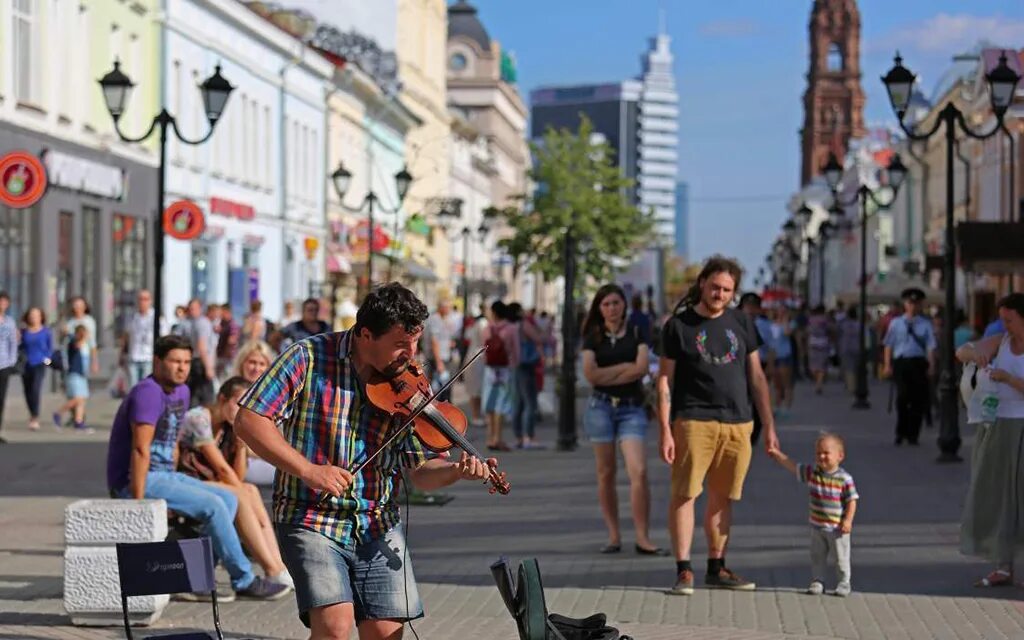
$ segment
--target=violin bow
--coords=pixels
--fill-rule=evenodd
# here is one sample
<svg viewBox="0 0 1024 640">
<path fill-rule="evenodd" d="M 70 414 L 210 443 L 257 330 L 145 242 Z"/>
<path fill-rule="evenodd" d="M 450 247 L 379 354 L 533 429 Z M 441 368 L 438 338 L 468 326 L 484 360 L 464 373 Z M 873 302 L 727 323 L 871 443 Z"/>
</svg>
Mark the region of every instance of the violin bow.
<svg viewBox="0 0 1024 640">
<path fill-rule="evenodd" d="M 384 450 L 392 444 L 400 437 L 414 424 L 415 420 L 437 397 L 446 392 L 485 351 L 488 347 L 484 346 L 477 351 L 460 369 L 451 376 L 450 380 L 443 384 L 439 390 L 424 401 L 411 413 L 404 424 L 387 438 L 377 449 L 351 471 L 353 476 L 357 475 Z M 322 490 L 317 502 L 318 507 L 323 505 L 332 494 Z"/>
</svg>

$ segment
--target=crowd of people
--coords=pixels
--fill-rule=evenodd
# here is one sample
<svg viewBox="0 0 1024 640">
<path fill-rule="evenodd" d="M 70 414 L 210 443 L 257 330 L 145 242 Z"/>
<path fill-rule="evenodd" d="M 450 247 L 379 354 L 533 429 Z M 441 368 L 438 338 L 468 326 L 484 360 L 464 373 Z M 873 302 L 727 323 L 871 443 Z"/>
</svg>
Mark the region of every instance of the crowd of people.
<svg viewBox="0 0 1024 640">
<path fill-rule="evenodd" d="M 498 460 L 436 456 L 410 436 L 385 446 L 392 424 L 363 399 L 363 381 L 397 374 L 422 353 L 435 391 L 485 346 L 463 377 L 472 423 L 485 427 L 487 450 L 495 452 L 544 448 L 535 437 L 544 372 L 556 353 L 552 317 L 495 300 L 474 317 L 457 313 L 444 298 L 432 314 L 409 290 L 394 282 L 371 291 L 350 330 L 336 332 L 321 318 L 319 301 L 309 298 L 288 323 L 270 323 L 256 302 L 239 325 L 224 306 L 192 302 L 179 309 L 177 322 L 154 343 L 151 298 L 144 290 L 123 337 L 121 364 L 130 383 L 111 430 L 107 472 L 112 498 L 165 498 L 170 509 L 201 521 L 231 577 L 233 596 L 275 600 L 295 589 L 301 619 L 318 635 L 345 634 L 356 623 L 370 622 L 382 633 L 422 614 L 408 560 L 375 562 L 375 549 L 404 550 L 395 495 L 403 473 L 417 489 L 432 490 L 459 480 L 486 479 Z M 674 557 L 676 581 L 669 591 L 680 596 L 694 593 L 694 569 L 691 559 L 697 497 L 707 491 L 704 524 L 708 553 L 704 585 L 741 591 L 756 588 L 726 563 L 734 503 L 741 499 L 755 445 L 763 439 L 764 452 L 808 487 L 811 594 L 852 592 L 851 535 L 859 498 L 853 476 L 841 466 L 847 455 L 844 439 L 823 425 L 810 464 L 797 463 L 784 453 L 774 425 L 792 409 L 794 381 L 801 378 L 820 395 L 836 370 L 854 393 L 862 328 L 855 310 L 767 308 L 755 292 L 741 295 L 741 270 L 734 261 L 717 256 L 708 260 L 693 286 L 670 314 L 658 319 L 616 284 L 600 286 L 580 321 L 581 370 L 592 388 L 581 421 L 595 459 L 597 498 L 609 537 L 599 553 L 623 552 L 616 483 L 619 452 L 628 478 L 635 554 Z M 956 327 L 957 359 L 965 366 L 963 389 L 969 422 L 977 425 L 971 480 L 962 523 L 962 550 L 996 564 L 978 587 L 1012 585 L 1015 551 L 1024 541 L 1022 506 L 1024 455 L 1024 294 L 1012 294 L 999 303 L 999 318 L 983 332 Z M 95 325 L 85 300 L 75 298 L 56 338 L 40 308 L 27 309 L 20 325 L 7 315 L 10 299 L 0 292 L 0 411 L 9 375 L 22 374 L 33 427 L 39 428 L 39 382 L 46 367 L 62 368 L 72 427 L 84 427 L 89 374 L 97 370 Z M 916 444 L 931 412 L 941 325 L 923 312 L 924 292 L 910 287 L 892 310 L 871 321 L 867 331 L 871 374 L 895 381 L 895 445 Z M 653 424 L 660 459 L 670 467 L 669 550 L 654 545 L 649 527 L 651 503 L 645 446 Z M 387 449 L 379 463 L 350 471 L 364 451 Z M 274 518 L 268 513 L 257 485 L 275 483 Z M 374 588 L 349 580 L 355 570 L 374 577 Z M 503 439 L 505 422 L 512 422 L 513 445 Z M 398 604 L 397 589 L 413 596 Z"/>
</svg>

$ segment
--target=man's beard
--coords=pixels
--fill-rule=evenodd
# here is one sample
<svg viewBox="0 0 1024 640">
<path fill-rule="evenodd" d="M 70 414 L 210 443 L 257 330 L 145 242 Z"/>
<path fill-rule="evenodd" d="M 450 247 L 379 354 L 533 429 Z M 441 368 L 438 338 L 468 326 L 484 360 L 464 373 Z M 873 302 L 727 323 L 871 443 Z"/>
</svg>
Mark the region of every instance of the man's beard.
<svg viewBox="0 0 1024 640">
<path fill-rule="evenodd" d="M 381 371 L 381 375 L 389 379 L 399 376 L 407 370 L 412 360 L 406 360 L 404 361 L 396 361 L 391 363 Z"/>
</svg>

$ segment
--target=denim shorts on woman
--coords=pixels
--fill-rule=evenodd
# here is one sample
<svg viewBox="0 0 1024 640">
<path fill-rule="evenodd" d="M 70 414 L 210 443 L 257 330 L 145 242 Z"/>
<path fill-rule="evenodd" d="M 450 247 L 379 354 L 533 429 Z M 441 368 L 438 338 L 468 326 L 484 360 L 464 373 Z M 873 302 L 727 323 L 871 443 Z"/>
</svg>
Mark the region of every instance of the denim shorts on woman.
<svg viewBox="0 0 1024 640">
<path fill-rule="evenodd" d="M 644 407 L 621 404 L 616 407 L 606 400 L 590 397 L 583 418 L 584 430 L 589 440 L 593 443 L 612 443 L 618 440 L 631 439 L 644 439 L 649 421 Z"/>
<path fill-rule="evenodd" d="M 279 523 L 275 525 L 284 563 L 295 582 L 295 591 L 300 620 L 310 628 L 309 610 L 344 602 L 353 603 L 356 623 L 366 620 L 387 619 L 405 621 L 423 617 L 423 610 L 401 528 L 396 527 L 380 538 L 359 543 L 353 541 L 343 545 L 307 528 Z"/>
</svg>

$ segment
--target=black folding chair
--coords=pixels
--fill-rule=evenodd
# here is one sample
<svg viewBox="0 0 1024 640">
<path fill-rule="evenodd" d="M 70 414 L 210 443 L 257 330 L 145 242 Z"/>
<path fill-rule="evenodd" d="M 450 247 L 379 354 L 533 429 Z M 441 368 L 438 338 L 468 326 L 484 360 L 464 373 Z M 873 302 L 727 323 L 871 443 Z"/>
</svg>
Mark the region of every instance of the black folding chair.
<svg viewBox="0 0 1024 640">
<path fill-rule="evenodd" d="M 134 640 L 129 620 L 128 597 L 135 596 L 188 593 L 209 593 L 211 597 L 216 640 L 224 640 L 220 622 L 216 592 L 215 565 L 211 542 L 209 537 L 194 538 L 148 543 L 118 543 L 116 547 L 125 633 L 128 640 Z M 148 637 L 143 640 L 213 640 L 213 636 L 205 631 Z"/>
<path fill-rule="evenodd" d="M 518 580 L 513 575 L 508 559 L 502 556 L 490 568 L 497 587 L 506 606 L 516 622 L 520 640 L 633 640 L 628 636 L 620 636 L 618 630 L 607 625 L 607 616 L 603 613 L 597 613 L 585 618 L 574 618 L 548 613 L 538 563 L 535 558 L 523 560 L 518 567 Z"/>
</svg>

